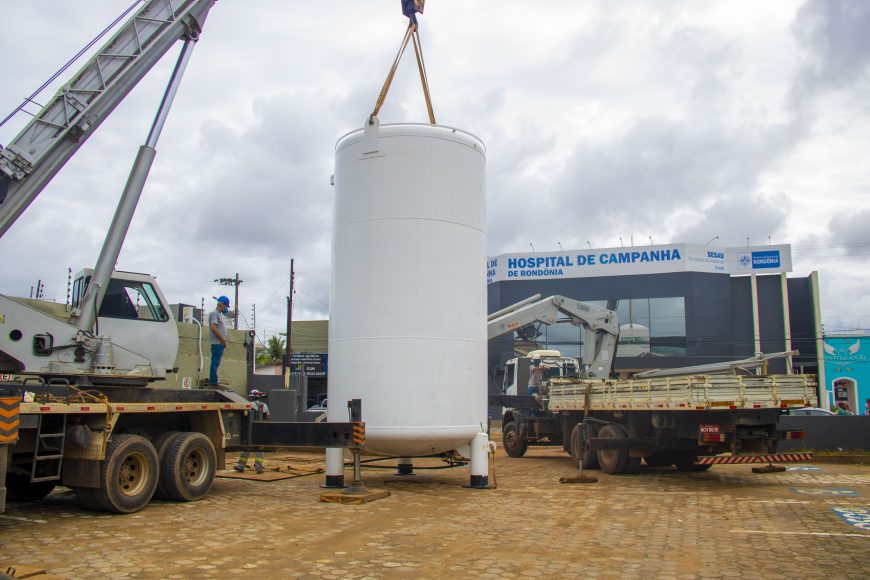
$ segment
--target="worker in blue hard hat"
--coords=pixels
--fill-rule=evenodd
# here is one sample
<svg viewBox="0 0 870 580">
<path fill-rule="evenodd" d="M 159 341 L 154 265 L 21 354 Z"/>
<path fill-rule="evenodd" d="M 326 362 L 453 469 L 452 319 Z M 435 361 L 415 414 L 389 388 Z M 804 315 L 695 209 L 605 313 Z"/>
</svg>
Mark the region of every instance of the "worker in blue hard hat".
<svg viewBox="0 0 870 580">
<path fill-rule="evenodd" d="M 218 369 L 227 344 L 227 328 L 224 320 L 225 314 L 229 309 L 230 302 L 227 296 L 221 296 L 217 298 L 216 309 L 209 314 L 209 322 L 211 353 L 211 361 L 209 379 L 210 386 L 217 386 L 218 382 Z"/>
</svg>

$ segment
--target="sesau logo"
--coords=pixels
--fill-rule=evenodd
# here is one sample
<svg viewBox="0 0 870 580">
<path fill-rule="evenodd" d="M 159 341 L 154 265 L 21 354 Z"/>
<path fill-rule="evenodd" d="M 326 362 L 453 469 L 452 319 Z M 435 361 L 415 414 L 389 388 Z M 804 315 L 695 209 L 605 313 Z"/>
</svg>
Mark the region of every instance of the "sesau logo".
<svg viewBox="0 0 870 580">
<path fill-rule="evenodd" d="M 753 269 L 780 268 L 781 263 L 779 250 L 771 250 L 767 251 L 759 251 L 751 253 L 751 266 Z"/>
</svg>

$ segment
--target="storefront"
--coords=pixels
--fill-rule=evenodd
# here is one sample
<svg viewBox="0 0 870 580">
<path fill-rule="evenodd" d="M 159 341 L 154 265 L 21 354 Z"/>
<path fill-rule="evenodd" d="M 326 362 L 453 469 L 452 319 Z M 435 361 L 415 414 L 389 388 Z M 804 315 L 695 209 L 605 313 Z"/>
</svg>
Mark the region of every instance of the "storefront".
<svg viewBox="0 0 870 580">
<path fill-rule="evenodd" d="M 832 410 L 841 402 L 845 403 L 851 411 L 857 414 L 864 414 L 867 400 L 870 399 L 870 364 L 867 359 L 870 354 L 870 335 L 862 334 L 850 334 L 846 335 L 826 335 L 823 344 L 826 390 L 827 398 Z"/>
</svg>

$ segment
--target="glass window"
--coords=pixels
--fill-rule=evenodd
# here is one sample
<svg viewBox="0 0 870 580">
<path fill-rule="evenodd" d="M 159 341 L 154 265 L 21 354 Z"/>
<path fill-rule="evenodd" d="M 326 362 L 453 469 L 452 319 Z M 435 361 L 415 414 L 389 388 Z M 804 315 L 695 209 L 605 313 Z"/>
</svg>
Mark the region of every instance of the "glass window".
<svg viewBox="0 0 870 580">
<path fill-rule="evenodd" d="M 110 279 L 98 316 L 105 317 L 138 320 L 167 321 L 168 316 L 164 307 L 160 301 L 153 286 L 149 283 Z"/>
<path fill-rule="evenodd" d="M 683 297 L 624 299 L 618 301 L 616 310 L 621 331 L 617 356 L 622 357 L 678 356 L 685 356 L 687 352 L 685 311 L 685 301 Z M 548 349 L 559 350 L 563 356 L 580 358 L 583 339 L 581 327 L 573 325 L 565 318 L 550 326 L 538 325 L 536 330 L 532 328 L 524 329 L 522 336 L 514 334 L 515 351 L 520 354 L 537 349 Z M 583 301 L 588 304 L 602 308 L 607 307 L 607 301 Z"/>
</svg>

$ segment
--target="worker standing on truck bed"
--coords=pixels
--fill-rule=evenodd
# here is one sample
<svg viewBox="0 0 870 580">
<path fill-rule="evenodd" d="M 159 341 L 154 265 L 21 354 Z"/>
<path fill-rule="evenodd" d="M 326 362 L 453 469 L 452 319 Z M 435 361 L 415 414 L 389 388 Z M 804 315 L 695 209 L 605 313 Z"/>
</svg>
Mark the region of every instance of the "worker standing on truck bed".
<svg viewBox="0 0 870 580">
<path fill-rule="evenodd" d="M 269 420 L 269 409 L 265 402 L 261 401 L 261 398 L 267 396 L 264 392 L 254 389 L 249 394 L 249 399 L 252 403 L 252 413 L 256 412 L 257 416 L 257 420 Z M 254 466 L 255 470 L 258 475 L 264 473 L 264 452 L 258 450 L 254 455 Z M 245 469 L 251 452 L 247 450 L 243 450 L 240 455 L 238 462 L 233 468 L 236 471 L 242 473 Z"/>
<path fill-rule="evenodd" d="M 211 347 L 211 360 L 209 380 L 209 385 L 216 386 L 218 383 L 218 369 L 227 344 L 226 338 L 227 334 L 223 313 L 227 311 L 230 303 L 228 297 L 224 296 L 220 296 L 217 300 L 216 309 L 209 314 L 210 343 Z"/>
</svg>

